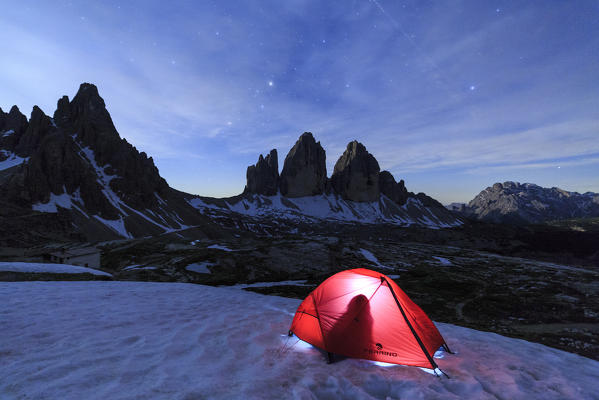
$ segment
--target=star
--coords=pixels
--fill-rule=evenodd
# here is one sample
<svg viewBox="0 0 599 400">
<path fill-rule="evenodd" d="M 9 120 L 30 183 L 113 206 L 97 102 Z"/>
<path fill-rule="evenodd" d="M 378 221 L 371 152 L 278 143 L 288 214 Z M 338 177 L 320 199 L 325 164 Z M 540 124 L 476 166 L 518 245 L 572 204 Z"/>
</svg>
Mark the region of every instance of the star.
<svg viewBox="0 0 599 400">
<path fill-rule="evenodd" d="M 471 91 L 472 91 L 476 90 L 476 86 L 472 85 L 469 87 L 470 92 Z"/>
<path fill-rule="evenodd" d="M 273 81 L 269 81 L 268 84 L 268 86 L 272 87 L 274 85 Z"/>
</svg>

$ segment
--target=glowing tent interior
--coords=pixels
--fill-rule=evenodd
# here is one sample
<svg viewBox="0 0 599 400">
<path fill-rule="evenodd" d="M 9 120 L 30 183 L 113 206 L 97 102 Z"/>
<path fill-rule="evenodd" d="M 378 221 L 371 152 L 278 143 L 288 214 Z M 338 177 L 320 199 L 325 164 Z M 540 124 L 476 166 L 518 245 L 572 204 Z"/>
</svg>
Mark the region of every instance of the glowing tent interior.
<svg viewBox="0 0 599 400">
<path fill-rule="evenodd" d="M 437 365 L 432 356 L 442 346 L 449 351 L 445 341 L 430 318 L 403 292 L 395 282 L 382 274 L 371 270 L 361 268 L 340 272 L 328 278 L 304 299 L 296 311 L 289 333 L 329 353 L 329 362 L 333 353 L 349 357 L 436 369 Z"/>
</svg>

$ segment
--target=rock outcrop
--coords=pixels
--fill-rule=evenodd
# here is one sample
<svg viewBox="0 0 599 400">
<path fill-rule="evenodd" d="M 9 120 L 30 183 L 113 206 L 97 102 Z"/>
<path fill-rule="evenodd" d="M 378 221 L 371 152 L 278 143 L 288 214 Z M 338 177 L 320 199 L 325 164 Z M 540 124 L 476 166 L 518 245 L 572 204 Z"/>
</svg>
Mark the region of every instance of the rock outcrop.
<svg viewBox="0 0 599 400">
<path fill-rule="evenodd" d="M 254 165 L 248 167 L 246 174 L 247 182 L 244 193 L 253 193 L 268 196 L 272 196 L 277 194 L 278 190 L 279 173 L 278 170 L 278 157 L 276 149 L 273 149 L 265 158 L 260 154 L 258 162 Z"/>
<path fill-rule="evenodd" d="M 49 134 L 56 131 L 56 128 L 53 124 L 51 118 L 46 115 L 38 106 L 34 106 L 29 121 L 27 128 L 20 138 L 15 148 L 16 154 L 30 154 L 36 150 L 39 146 L 44 137 Z"/>
<path fill-rule="evenodd" d="M 377 201 L 380 195 L 379 186 L 379 174 L 380 168 L 378 163 L 374 157 L 370 154 L 362 144 L 356 141 L 352 141 L 348 145 L 345 151 L 335 165 L 333 173 L 331 177 L 331 183 L 333 190 L 347 200 L 362 202 L 368 202 Z"/>
<path fill-rule="evenodd" d="M 445 209 L 445 207 L 439 202 L 438 201 L 422 192 L 420 192 L 416 194 L 409 192 L 409 197 L 413 197 L 420 201 L 424 206 L 432 208 L 441 208 Z"/>
<path fill-rule="evenodd" d="M 4 113 L 0 108 L 0 149 L 3 149 L 8 152 L 14 152 L 22 136 L 25 132 L 29 124 L 28 123 L 26 116 L 21 113 L 17 106 L 13 106 L 9 112 L 10 113 Z M 3 155 L 0 151 L 0 162 Z M 25 154 L 17 154 L 21 156 Z"/>
<path fill-rule="evenodd" d="M 316 142 L 311 132 L 304 132 L 287 155 L 285 159 L 280 179 L 280 190 L 283 195 L 289 197 L 300 197 L 316 195 L 324 192 L 327 178 L 326 163 L 326 154 L 319 142 Z"/>
<path fill-rule="evenodd" d="M 386 196 L 397 204 L 401 205 L 405 204 L 407 200 L 409 195 L 403 180 L 396 182 L 392 174 L 388 171 L 381 171 L 379 175 L 379 187 L 380 193 Z"/>
</svg>

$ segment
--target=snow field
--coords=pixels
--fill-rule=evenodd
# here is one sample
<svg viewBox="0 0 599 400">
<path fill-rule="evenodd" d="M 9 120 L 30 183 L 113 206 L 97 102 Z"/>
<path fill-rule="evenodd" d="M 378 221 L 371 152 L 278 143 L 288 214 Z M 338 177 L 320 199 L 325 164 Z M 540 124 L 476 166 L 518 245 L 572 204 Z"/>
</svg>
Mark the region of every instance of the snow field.
<svg viewBox="0 0 599 400">
<path fill-rule="evenodd" d="M 0 399 L 224 399 L 237 398 L 250 399 L 279 398 L 304 399 L 465 399 L 532 399 L 598 399 L 599 362 L 537 344 L 446 324 L 436 324 L 456 355 L 442 353 L 437 363 L 452 379 L 439 378 L 414 367 L 396 366 L 384 367 L 365 360 L 347 359 L 328 365 L 322 353 L 308 344 L 286 336 L 293 314 L 301 301 L 251 293 L 237 289 L 175 283 L 116 282 L 0 282 Z"/>
</svg>

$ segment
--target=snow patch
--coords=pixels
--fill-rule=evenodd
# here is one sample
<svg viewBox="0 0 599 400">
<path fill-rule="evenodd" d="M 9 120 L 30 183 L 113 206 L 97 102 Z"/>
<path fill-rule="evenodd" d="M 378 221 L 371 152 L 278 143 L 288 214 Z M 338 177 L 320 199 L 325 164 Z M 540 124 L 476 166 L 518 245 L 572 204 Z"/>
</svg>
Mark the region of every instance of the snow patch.
<svg viewBox="0 0 599 400">
<path fill-rule="evenodd" d="M 7 137 L 13 134 L 14 134 L 14 130 L 13 129 L 9 129 L 9 130 L 4 131 L 2 135 L 3 137 Z"/>
<path fill-rule="evenodd" d="M 437 260 L 441 265 L 448 266 L 453 265 L 451 261 L 446 258 L 435 256 L 432 257 Z"/>
<path fill-rule="evenodd" d="M 20 272 L 27 273 L 67 273 L 71 274 L 75 273 L 79 274 L 84 273 L 89 273 L 94 275 L 107 276 L 112 276 L 111 274 L 90 268 L 73 265 L 65 264 L 41 263 L 15 262 L 0 262 L 0 271 Z"/>
<path fill-rule="evenodd" d="M 198 273 L 207 274 L 211 274 L 211 271 L 207 268 L 210 266 L 215 266 L 216 264 L 208 262 L 203 262 L 199 263 L 196 263 L 190 264 L 186 266 L 186 270 Z"/>
<path fill-rule="evenodd" d="M 121 215 L 118 220 L 108 220 L 101 217 L 97 215 L 94 215 L 94 218 L 101 222 L 115 232 L 121 236 L 127 238 L 131 239 L 134 237 L 126 230 L 123 218 Z"/>
<path fill-rule="evenodd" d="M 135 269 L 141 266 L 139 265 L 141 264 L 137 264 L 133 265 L 127 266 L 121 269 L 124 271 L 127 270 Z"/>
<path fill-rule="evenodd" d="M 66 189 L 67 188 L 63 187 L 63 193 L 57 195 L 51 192 L 49 201 L 46 203 L 42 203 L 40 202 L 33 205 L 32 209 L 36 211 L 51 213 L 58 213 L 57 206 L 60 206 L 61 208 L 70 209 L 72 208 L 72 199 L 70 195 L 66 193 Z"/>
<path fill-rule="evenodd" d="M 233 250 L 224 246 L 218 245 L 219 244 L 215 244 L 207 247 L 207 248 L 211 249 L 215 249 L 222 250 L 228 252 L 232 252 Z"/>
<path fill-rule="evenodd" d="M 29 160 L 29 157 L 20 157 L 13 153 L 4 150 L 0 150 L 3 154 L 3 155 L 8 157 L 3 161 L 0 161 L 0 171 L 8 169 L 21 164 Z"/>
<path fill-rule="evenodd" d="M 379 264 L 378 260 L 374 255 L 374 254 L 367 250 L 361 248 L 360 251 L 363 256 L 368 260 L 378 265 Z"/>
<path fill-rule="evenodd" d="M 369 251 L 365 249 L 360 248 L 360 253 L 369 261 L 370 261 L 376 265 L 377 267 L 385 269 L 395 270 L 395 268 L 389 267 L 384 265 L 380 263 L 374 254 Z"/>
<path fill-rule="evenodd" d="M 159 268 L 155 266 L 150 266 L 142 267 L 139 265 L 134 265 L 123 268 L 123 271 L 128 270 L 126 271 L 137 270 L 155 270 Z"/>
</svg>

